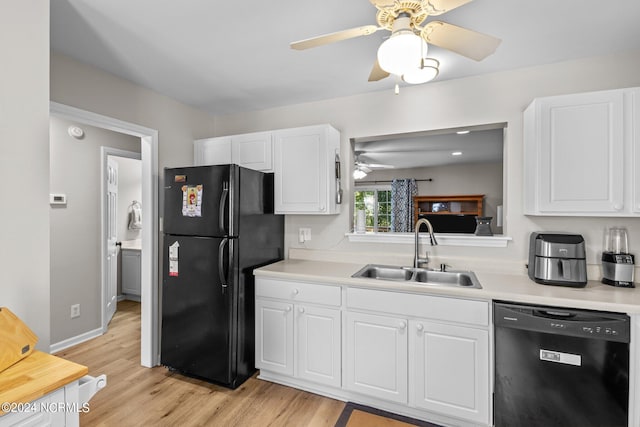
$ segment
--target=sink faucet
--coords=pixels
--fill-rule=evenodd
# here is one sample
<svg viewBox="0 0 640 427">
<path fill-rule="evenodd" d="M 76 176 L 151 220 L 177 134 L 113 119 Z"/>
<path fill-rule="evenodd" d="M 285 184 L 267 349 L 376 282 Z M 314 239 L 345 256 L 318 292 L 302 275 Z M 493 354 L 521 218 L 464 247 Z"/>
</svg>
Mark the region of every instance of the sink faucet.
<svg viewBox="0 0 640 427">
<path fill-rule="evenodd" d="M 415 231 L 414 264 L 414 268 L 419 268 L 420 264 L 428 264 L 429 260 L 428 258 L 428 254 L 429 253 L 425 254 L 425 258 L 419 258 L 419 232 L 421 224 L 426 224 L 428 229 L 430 240 L 432 246 L 437 245 L 437 241 L 433 232 L 433 228 L 431 223 L 425 218 L 421 218 L 416 222 L 415 227 Z"/>
</svg>

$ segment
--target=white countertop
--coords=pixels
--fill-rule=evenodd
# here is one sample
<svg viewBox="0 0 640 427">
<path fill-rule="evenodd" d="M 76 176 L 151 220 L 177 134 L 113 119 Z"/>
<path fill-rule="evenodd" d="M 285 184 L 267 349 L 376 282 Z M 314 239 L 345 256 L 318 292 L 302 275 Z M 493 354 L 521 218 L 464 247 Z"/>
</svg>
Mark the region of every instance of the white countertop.
<svg viewBox="0 0 640 427">
<path fill-rule="evenodd" d="M 282 261 L 256 269 L 255 276 L 289 280 L 297 280 L 317 283 L 346 285 L 362 287 L 424 293 L 485 300 L 506 300 L 516 302 L 547 305 L 640 314 L 640 288 L 618 288 L 606 285 L 596 281 L 591 281 L 583 288 L 543 285 L 537 284 L 525 275 L 474 272 L 482 285 L 482 289 L 476 289 L 398 282 L 364 278 L 354 278 L 350 276 L 362 268 L 364 264 L 345 263 L 291 259 Z"/>
<path fill-rule="evenodd" d="M 140 239 L 135 239 L 137 240 L 129 240 L 121 241 L 121 249 L 133 250 L 137 250 L 140 251 L 141 249 L 141 243 L 142 243 Z"/>
</svg>

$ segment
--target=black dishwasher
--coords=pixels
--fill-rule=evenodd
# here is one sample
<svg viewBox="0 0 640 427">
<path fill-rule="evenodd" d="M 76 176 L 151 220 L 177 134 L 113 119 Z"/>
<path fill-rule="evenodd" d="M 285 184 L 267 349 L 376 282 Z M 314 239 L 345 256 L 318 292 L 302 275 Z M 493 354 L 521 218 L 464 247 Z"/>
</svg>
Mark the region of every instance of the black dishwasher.
<svg viewBox="0 0 640 427">
<path fill-rule="evenodd" d="M 624 427 L 628 427 L 629 383 L 629 348 L 630 326 L 629 317 L 623 314 L 585 310 L 494 302 L 495 349 L 494 419 L 496 427 L 554 427 Z"/>
</svg>

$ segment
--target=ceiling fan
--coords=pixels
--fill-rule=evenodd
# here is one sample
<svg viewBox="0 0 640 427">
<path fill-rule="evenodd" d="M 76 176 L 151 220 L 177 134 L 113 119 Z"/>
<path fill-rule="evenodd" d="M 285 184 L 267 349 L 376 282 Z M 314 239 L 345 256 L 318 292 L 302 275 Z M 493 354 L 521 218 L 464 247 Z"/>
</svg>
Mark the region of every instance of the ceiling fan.
<svg viewBox="0 0 640 427">
<path fill-rule="evenodd" d="M 291 43 L 290 47 L 297 50 L 303 50 L 343 40 L 372 34 L 380 30 L 391 30 L 391 37 L 384 41 L 378 51 L 377 59 L 369 76 L 369 81 L 377 81 L 385 78 L 392 74 L 399 75 L 406 83 L 423 83 L 437 77 L 439 64 L 437 60 L 426 57 L 428 43 L 454 52 L 480 62 L 495 51 L 501 40 L 491 36 L 437 20 L 431 21 L 421 27 L 427 17 L 440 15 L 466 4 L 473 0 L 369 0 L 378 10 L 376 17 L 377 25 L 368 25 L 327 34 Z"/>
<path fill-rule="evenodd" d="M 355 179 L 360 179 L 370 173 L 375 169 L 385 169 L 394 168 L 394 165 L 378 164 L 365 162 L 361 160 L 360 155 L 362 154 L 366 154 L 365 152 L 355 151 L 355 165 L 353 175 Z"/>
</svg>

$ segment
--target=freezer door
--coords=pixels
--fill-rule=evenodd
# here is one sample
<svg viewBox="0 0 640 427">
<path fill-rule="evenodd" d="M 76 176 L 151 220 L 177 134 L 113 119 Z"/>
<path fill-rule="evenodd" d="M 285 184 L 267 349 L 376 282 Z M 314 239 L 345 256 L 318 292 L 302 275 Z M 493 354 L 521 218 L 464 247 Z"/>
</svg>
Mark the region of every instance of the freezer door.
<svg viewBox="0 0 640 427">
<path fill-rule="evenodd" d="M 237 165 L 218 165 L 216 166 L 206 166 L 165 169 L 164 184 L 164 232 L 168 234 L 179 235 L 222 237 L 229 234 L 230 226 L 229 212 L 234 203 L 234 193 L 231 189 L 236 185 Z"/>
<path fill-rule="evenodd" d="M 162 306 L 161 363 L 186 374 L 222 384 L 229 384 L 235 374 L 235 324 L 231 321 L 235 316 L 233 308 L 233 296 L 234 288 L 229 279 L 233 280 L 229 272 L 229 239 L 165 235 L 164 254 L 164 269 L 162 293 Z"/>
</svg>

